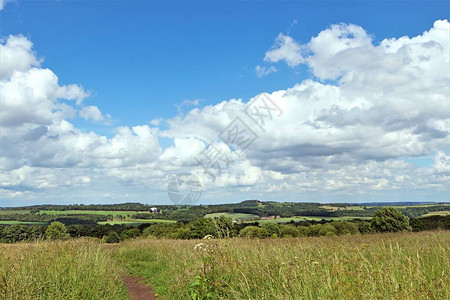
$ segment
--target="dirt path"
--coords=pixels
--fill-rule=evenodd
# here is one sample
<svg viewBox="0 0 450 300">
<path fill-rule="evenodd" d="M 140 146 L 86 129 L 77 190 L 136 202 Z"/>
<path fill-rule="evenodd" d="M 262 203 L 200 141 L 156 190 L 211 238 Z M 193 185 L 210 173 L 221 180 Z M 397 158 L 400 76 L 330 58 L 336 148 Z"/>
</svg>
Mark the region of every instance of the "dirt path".
<svg viewBox="0 0 450 300">
<path fill-rule="evenodd" d="M 130 299 L 133 300 L 153 300 L 157 299 L 151 288 L 141 283 L 145 280 L 142 278 L 136 278 L 125 275 L 123 275 L 122 278 L 129 293 Z"/>
</svg>

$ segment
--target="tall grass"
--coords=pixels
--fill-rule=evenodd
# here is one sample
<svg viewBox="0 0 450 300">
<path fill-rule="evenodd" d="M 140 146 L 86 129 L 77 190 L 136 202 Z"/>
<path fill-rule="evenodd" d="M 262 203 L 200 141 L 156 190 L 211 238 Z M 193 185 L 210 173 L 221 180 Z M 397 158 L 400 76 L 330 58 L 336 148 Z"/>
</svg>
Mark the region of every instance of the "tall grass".
<svg viewBox="0 0 450 300">
<path fill-rule="evenodd" d="M 50 242 L 42 241 L 34 243 L 22 243 L 10 245 L 0 244 L 0 299 L 15 299 L 28 300 L 47 299 L 51 300 L 60 299 L 115 299 L 119 300 L 128 299 L 126 291 L 120 279 L 120 275 L 114 263 L 102 249 L 100 244 L 87 238 L 61 242 Z"/>
<path fill-rule="evenodd" d="M 116 254 L 118 261 L 135 275 L 145 276 L 163 298 L 172 299 L 450 299 L 450 231 L 433 232 L 365 235 L 311 238 L 254 240 L 242 239 L 198 241 L 166 240 L 135 240 L 127 242 L 119 248 Z M 201 242 L 205 244 L 198 246 L 194 249 L 195 245 Z"/>
</svg>

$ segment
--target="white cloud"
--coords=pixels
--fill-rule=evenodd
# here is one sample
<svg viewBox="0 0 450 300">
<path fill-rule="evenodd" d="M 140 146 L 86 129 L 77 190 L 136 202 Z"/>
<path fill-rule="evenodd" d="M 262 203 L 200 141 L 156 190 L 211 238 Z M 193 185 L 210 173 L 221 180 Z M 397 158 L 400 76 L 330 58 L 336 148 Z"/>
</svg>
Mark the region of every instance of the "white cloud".
<svg viewBox="0 0 450 300">
<path fill-rule="evenodd" d="M 0 11 L 3 10 L 6 4 L 12 0 L 0 0 Z"/>
<path fill-rule="evenodd" d="M 180 104 L 176 104 L 177 109 L 179 114 L 182 114 L 184 108 L 195 107 L 199 105 L 202 100 L 203 99 L 196 99 L 192 100 L 184 99 Z"/>
<path fill-rule="evenodd" d="M 107 119 L 96 105 L 78 107 L 89 94 L 79 85 L 59 86 L 57 77 L 51 70 L 41 68 L 30 43 L 25 37 L 10 36 L 1 46 L 2 53 L 9 53 L 8 61 L 0 71 L 0 144 L 0 198 L 30 199 L 45 190 L 45 196 L 62 199 L 62 190 L 81 198 L 83 193 L 76 193 L 78 187 L 86 185 L 99 197 L 107 193 L 120 200 L 127 196 L 142 202 L 142 195 L 157 193 L 163 197 L 168 175 L 180 172 L 203 172 L 194 159 L 212 140 L 226 155 L 233 155 L 218 136 L 238 115 L 257 133 L 258 139 L 239 157 L 234 156 L 230 165 L 214 182 L 207 176 L 203 176 L 202 181 L 210 196 L 238 200 L 248 197 L 260 197 L 264 194 L 299 200 L 299 195 L 326 191 L 330 201 L 334 195 L 381 195 L 395 191 L 425 190 L 430 192 L 450 190 L 449 152 L 450 147 L 449 26 L 448 21 L 437 21 L 431 29 L 418 36 L 383 40 L 376 46 L 368 33 L 356 25 L 338 24 L 324 30 L 302 46 L 289 37 L 280 34 L 273 49 L 266 54 L 266 62 L 285 61 L 292 67 L 304 63 L 319 80 L 305 80 L 290 88 L 266 94 L 284 111 L 281 116 L 273 117 L 261 131 L 242 113 L 248 103 L 238 98 L 199 108 L 193 108 L 172 118 L 152 120 L 151 126 L 118 127 L 114 136 L 108 137 L 77 128 L 70 121 L 77 113 L 80 117 L 98 122 Z M 420 157 L 434 155 L 434 163 L 427 167 L 417 167 L 404 161 L 408 157 Z M 199 101 L 186 101 L 182 106 L 199 105 Z M 333 84 L 326 84 L 320 80 L 334 80 Z M 263 74 L 271 69 L 259 68 Z"/>
<path fill-rule="evenodd" d="M 277 70 L 274 66 L 266 67 L 257 65 L 255 68 L 256 75 L 260 78 L 272 73 L 277 72 Z"/>
<path fill-rule="evenodd" d="M 304 61 L 301 52 L 302 49 L 300 45 L 294 41 L 294 39 L 281 33 L 280 33 L 275 41 L 275 45 L 270 50 L 265 53 L 264 61 L 269 62 L 277 62 L 283 60 L 291 67 L 295 67 Z"/>
<path fill-rule="evenodd" d="M 79 116 L 86 120 L 92 120 L 97 122 L 101 121 L 105 119 L 101 112 L 98 108 L 97 106 L 86 106 L 81 109 L 79 113 Z"/>
<path fill-rule="evenodd" d="M 28 39 L 21 35 L 16 36 L 10 35 L 9 37 L 0 41 L 0 80 L 2 80 L 9 77 L 16 71 L 20 72 L 27 71 L 34 66 L 39 66 L 40 62 L 32 51 L 33 44 Z M 2 4 L 0 1 L 0 8 Z"/>
</svg>

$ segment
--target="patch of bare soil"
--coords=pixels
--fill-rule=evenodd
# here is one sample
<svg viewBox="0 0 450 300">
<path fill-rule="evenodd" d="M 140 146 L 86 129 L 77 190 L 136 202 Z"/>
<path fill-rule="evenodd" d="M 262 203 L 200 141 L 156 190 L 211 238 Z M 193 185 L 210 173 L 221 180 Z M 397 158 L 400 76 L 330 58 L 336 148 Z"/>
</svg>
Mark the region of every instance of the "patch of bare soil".
<svg viewBox="0 0 450 300">
<path fill-rule="evenodd" d="M 129 294 L 131 300 L 153 300 L 157 299 L 151 288 L 141 283 L 146 280 L 143 278 L 135 278 L 130 276 L 124 275 L 122 275 L 122 279 L 124 282 Z"/>
</svg>

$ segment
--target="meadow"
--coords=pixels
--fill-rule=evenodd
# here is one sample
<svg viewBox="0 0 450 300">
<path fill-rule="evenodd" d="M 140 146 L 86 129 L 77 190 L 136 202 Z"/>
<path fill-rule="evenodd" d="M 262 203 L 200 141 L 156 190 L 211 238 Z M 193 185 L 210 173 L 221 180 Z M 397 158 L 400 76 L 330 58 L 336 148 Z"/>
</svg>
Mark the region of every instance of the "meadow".
<svg viewBox="0 0 450 300">
<path fill-rule="evenodd" d="M 22 221 L 1 221 L 0 219 L 0 225 L 42 225 L 42 226 L 47 224 L 46 222 L 42 222 Z"/>
<path fill-rule="evenodd" d="M 332 237 L 314 237 L 271 239 L 187 240 L 159 240 L 139 239 L 127 241 L 112 253 L 118 262 L 133 275 L 146 277 L 148 282 L 163 299 L 450 299 L 450 231 L 436 231 L 433 232 L 359 235 Z"/>
<path fill-rule="evenodd" d="M 23 300 L 52 299 L 75 299 L 108 300 L 123 300 L 129 298 L 120 277 L 120 272 L 115 263 L 104 251 L 100 244 L 91 239 L 82 238 L 74 240 L 53 242 L 45 241 L 39 241 L 32 243 L 0 244 L 0 299 L 19 299 Z"/>
<path fill-rule="evenodd" d="M 0 209 L 0 214 L 26 214 L 30 213 L 30 210 L 22 210 L 6 209 Z"/>
<path fill-rule="evenodd" d="M 339 217 L 333 217 L 313 216 L 293 216 L 295 217 L 283 218 L 273 219 L 269 219 L 257 220 L 260 224 L 267 223 L 287 223 L 293 221 L 293 222 L 308 221 L 322 221 L 320 220 L 334 221 L 355 220 L 353 219 L 369 220 L 372 218 L 370 217 L 351 217 L 347 216 Z M 255 222 L 250 220 L 246 220 L 245 223 L 250 223 Z"/>
<path fill-rule="evenodd" d="M 129 299 L 121 277 L 123 273 L 143 277 L 158 295 L 158 299 L 408 299 L 450 299 L 450 231 L 431 231 L 433 232 L 358 235 L 344 236 L 265 239 L 248 239 L 236 238 L 219 240 L 213 239 L 190 240 L 150 239 L 140 238 L 127 240 L 119 244 L 101 244 L 98 239 L 82 238 L 65 241 L 39 241 L 31 243 L 0 244 L 0 299 L 93 299 Z"/>
<path fill-rule="evenodd" d="M 98 224 L 103 225 L 107 224 L 112 225 L 135 225 L 137 226 L 141 224 L 150 223 L 173 223 L 177 222 L 172 220 L 158 219 L 125 219 L 127 220 L 122 220 L 106 221 L 98 222 Z"/>
<path fill-rule="evenodd" d="M 208 218 L 217 218 L 221 216 L 224 216 L 232 218 L 233 221 L 250 220 L 258 220 L 260 217 L 257 215 L 253 214 L 239 213 L 234 213 L 222 212 L 220 213 L 215 213 L 207 214 L 203 217 Z"/>
<path fill-rule="evenodd" d="M 424 215 L 423 217 L 434 216 L 446 216 L 450 215 L 450 211 L 438 211 L 434 212 L 430 212 Z"/>
<path fill-rule="evenodd" d="M 129 217 L 137 213 L 143 213 L 140 211 L 118 211 L 96 210 L 42 210 L 38 212 L 40 213 L 38 214 L 56 215 L 70 215 L 74 214 L 81 215 L 111 215 L 114 217 L 120 216 L 125 217 Z"/>
</svg>

